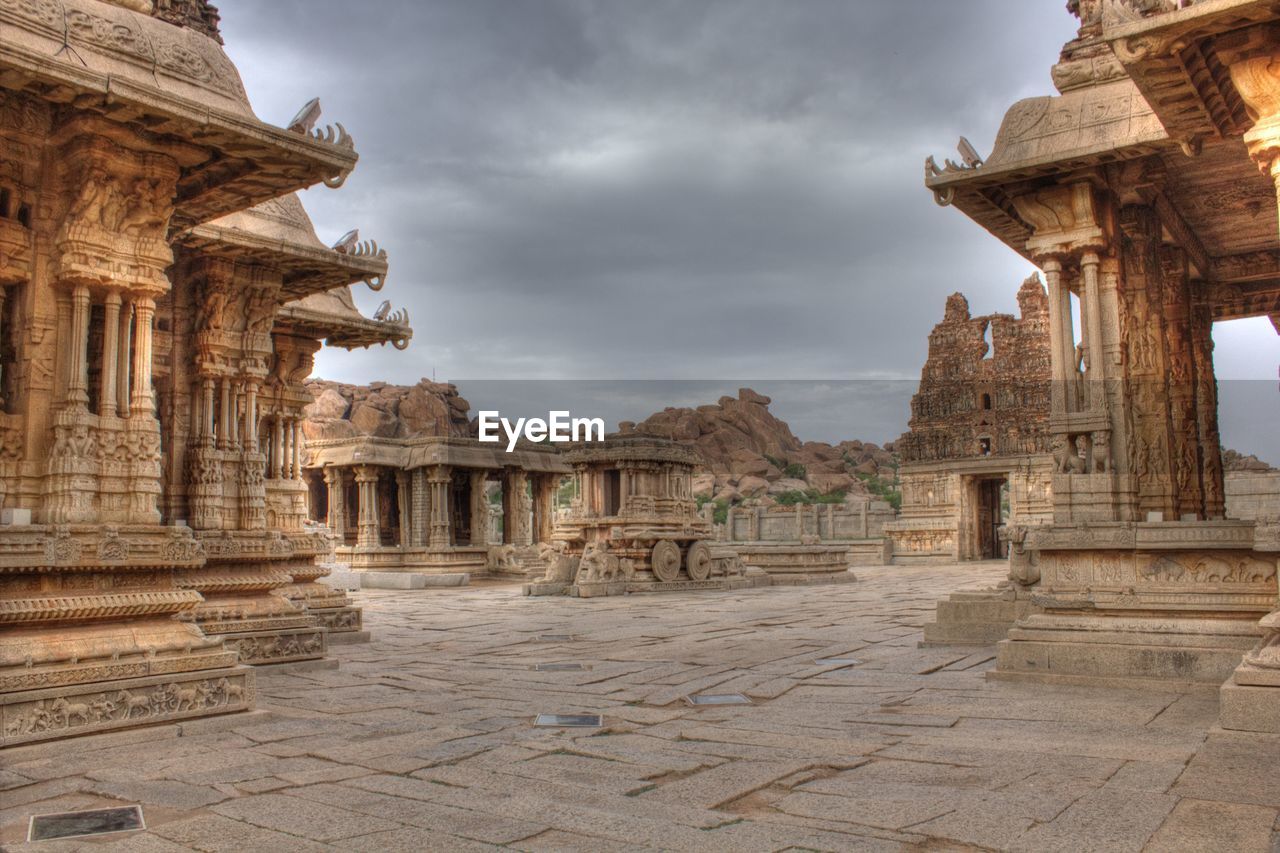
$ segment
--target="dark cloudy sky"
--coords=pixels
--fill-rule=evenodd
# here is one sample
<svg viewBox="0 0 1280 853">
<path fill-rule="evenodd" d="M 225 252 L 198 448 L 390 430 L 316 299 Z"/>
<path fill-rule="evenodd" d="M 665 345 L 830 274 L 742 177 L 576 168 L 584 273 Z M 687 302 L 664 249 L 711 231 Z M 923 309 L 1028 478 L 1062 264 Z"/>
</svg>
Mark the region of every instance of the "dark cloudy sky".
<svg viewBox="0 0 1280 853">
<path fill-rule="evenodd" d="M 786 380 L 916 379 L 946 295 L 963 290 L 975 313 L 1015 310 L 1014 293 L 1031 267 L 956 210 L 937 208 L 921 183 L 927 154 L 951 156 L 961 133 L 988 152 L 1005 109 L 1019 98 L 1052 92 L 1048 70 L 1075 26 L 1060 0 L 369 0 L 220 0 L 225 39 L 260 117 L 282 125 L 309 98 L 320 95 L 326 122 L 342 122 L 355 139 L 362 160 L 343 190 L 311 189 L 303 197 L 322 239 L 333 240 L 352 226 L 389 249 L 392 270 L 382 294 L 356 293 L 366 311 L 385 298 L 410 310 L 416 336 L 409 351 L 323 352 L 316 372 L 334 380 L 412 382 L 425 375 L 463 384 L 479 379 L 721 379 L 726 389 Z M 1218 332 L 1219 376 L 1275 380 L 1280 344 L 1264 321 Z M 890 438 L 906 423 L 902 405 L 859 424 L 859 405 L 842 396 L 829 419 L 795 405 L 779 415 L 811 424 L 804 438 Z M 635 410 L 601 413 L 641 417 L 654 406 L 636 394 Z M 789 396 L 823 399 L 813 388 Z"/>
</svg>

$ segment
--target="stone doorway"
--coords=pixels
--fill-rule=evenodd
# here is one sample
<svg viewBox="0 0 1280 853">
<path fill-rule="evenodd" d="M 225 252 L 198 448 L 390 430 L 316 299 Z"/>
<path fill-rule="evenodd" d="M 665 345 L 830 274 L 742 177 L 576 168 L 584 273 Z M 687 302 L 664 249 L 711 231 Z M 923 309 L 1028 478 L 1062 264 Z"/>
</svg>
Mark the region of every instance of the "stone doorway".
<svg viewBox="0 0 1280 853">
<path fill-rule="evenodd" d="M 979 560 L 1002 559 L 1007 556 L 1007 544 L 1000 537 L 1001 528 L 1008 522 L 1010 514 L 1009 485 L 1008 476 L 1002 474 L 980 474 L 967 478 L 962 489 L 960 559 L 967 560 Z"/>
<path fill-rule="evenodd" d="M 603 515 L 607 517 L 617 516 L 621 507 L 621 472 L 617 470 L 610 470 L 605 472 L 603 480 L 604 502 Z"/>
<path fill-rule="evenodd" d="M 1007 557 L 1006 546 L 999 534 L 1008 517 L 1008 480 L 1002 477 L 981 480 L 977 481 L 977 511 L 976 516 L 977 552 L 975 556 L 979 559 L 1001 559 Z"/>
<path fill-rule="evenodd" d="M 472 504 L 472 494 L 470 474 L 465 470 L 458 470 L 453 473 L 451 488 L 450 518 L 452 531 L 452 544 L 461 545 L 484 544 L 472 542 L 471 508 Z"/>
</svg>

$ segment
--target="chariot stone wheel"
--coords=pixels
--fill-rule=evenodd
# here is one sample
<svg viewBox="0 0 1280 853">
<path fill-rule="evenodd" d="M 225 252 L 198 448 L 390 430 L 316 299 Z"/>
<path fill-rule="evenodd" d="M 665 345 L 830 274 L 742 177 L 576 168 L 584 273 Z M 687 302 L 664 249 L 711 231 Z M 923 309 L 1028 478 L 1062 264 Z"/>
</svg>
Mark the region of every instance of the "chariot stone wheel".
<svg viewBox="0 0 1280 853">
<path fill-rule="evenodd" d="M 678 544 L 669 540 L 662 540 L 655 544 L 651 552 L 651 567 L 654 574 L 660 581 L 668 582 L 676 580 L 679 572 L 681 559 Z"/>
<path fill-rule="evenodd" d="M 704 542 L 695 542 L 688 550 L 685 561 L 686 569 L 690 578 L 699 581 L 704 580 L 710 575 L 712 560 L 709 546 Z"/>
</svg>

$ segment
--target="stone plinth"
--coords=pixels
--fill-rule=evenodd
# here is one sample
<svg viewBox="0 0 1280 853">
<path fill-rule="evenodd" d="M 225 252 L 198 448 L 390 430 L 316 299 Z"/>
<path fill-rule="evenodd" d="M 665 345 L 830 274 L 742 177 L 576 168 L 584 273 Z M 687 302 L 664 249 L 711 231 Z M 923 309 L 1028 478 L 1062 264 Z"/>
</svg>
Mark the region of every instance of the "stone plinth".
<svg viewBox="0 0 1280 853">
<path fill-rule="evenodd" d="M 1039 528 L 1027 533 L 1027 550 L 1033 554 L 1040 581 L 1029 591 L 1033 610 L 1013 626 L 999 648 L 995 677 L 1095 683 L 1149 683 L 1170 682 L 1219 684 L 1235 670 L 1243 654 L 1257 644 L 1262 632 L 1257 621 L 1273 608 L 1276 594 L 1277 555 L 1256 549 L 1252 522 L 1219 521 L 1167 523 L 1104 523 Z"/>
<path fill-rule="evenodd" d="M 200 534 L 209 561 L 182 581 L 188 588 L 200 592 L 204 601 L 192 611 L 192 618 L 208 636 L 224 639 L 228 647 L 238 651 L 243 664 L 268 664 L 315 659 L 325 656 L 325 630 L 308 614 L 306 608 L 287 596 L 295 581 L 294 572 L 309 574 L 314 566 L 315 551 L 312 537 L 300 534 L 291 538 L 274 532 L 224 531 Z"/>
<path fill-rule="evenodd" d="M 938 602 L 934 621 L 924 624 L 924 645 L 990 645 L 1003 640 L 1013 625 L 1033 612 L 1034 607 L 1026 594 L 1010 586 L 1002 588 L 982 590 L 959 591 Z"/>
<path fill-rule="evenodd" d="M 56 526 L 29 525 L 0 528 L 0 671 L 0 746 L 136 725 L 141 719 L 159 721 L 244 710 L 252 703 L 253 675 L 238 664 L 236 653 L 183 618 L 200 606 L 202 598 L 183 583 L 204 560 L 204 552 L 187 529 L 141 525 L 104 529 L 95 525 Z"/>
<path fill-rule="evenodd" d="M 849 573 L 849 545 L 840 543 L 806 544 L 798 542 L 736 542 L 730 544 L 745 564 L 761 569 L 771 575 L 784 576 L 829 576 Z"/>
</svg>

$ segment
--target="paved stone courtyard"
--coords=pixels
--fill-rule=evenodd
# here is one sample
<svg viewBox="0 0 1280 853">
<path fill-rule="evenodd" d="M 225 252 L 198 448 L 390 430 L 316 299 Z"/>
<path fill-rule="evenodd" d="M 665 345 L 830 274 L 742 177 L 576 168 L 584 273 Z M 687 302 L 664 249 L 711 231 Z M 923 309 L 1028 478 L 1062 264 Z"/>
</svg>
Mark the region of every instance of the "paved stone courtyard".
<svg viewBox="0 0 1280 853">
<path fill-rule="evenodd" d="M 994 582 L 1005 568 L 990 562 L 959 567 L 859 569 L 859 584 L 572 601 L 522 598 L 513 585 L 359 595 L 373 643 L 335 647 L 341 668 L 259 675 L 259 713 L 12 750 L 0 754 L 0 842 L 6 850 L 246 851 L 377 850 L 796 850 L 1268 850 L 1280 803 L 1280 739 L 1215 731 L 1216 693 L 1183 694 L 1037 686 L 986 681 L 995 650 L 917 647 L 935 600 L 958 586 Z M 23 843 L 30 814 L 143 803 L 148 830 L 90 840 Z M 601 729 L 535 728 L 537 713 L 601 713 Z M 734 692 L 751 697 L 750 706 L 690 707 L 686 694 Z M 585 671 L 535 671 L 536 663 L 581 662 Z M 857 665 L 815 665 L 827 657 L 855 658 Z"/>
</svg>

